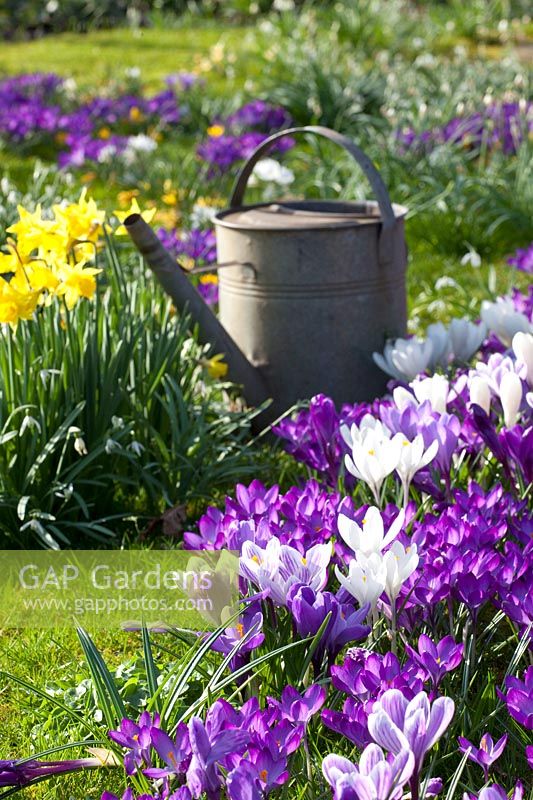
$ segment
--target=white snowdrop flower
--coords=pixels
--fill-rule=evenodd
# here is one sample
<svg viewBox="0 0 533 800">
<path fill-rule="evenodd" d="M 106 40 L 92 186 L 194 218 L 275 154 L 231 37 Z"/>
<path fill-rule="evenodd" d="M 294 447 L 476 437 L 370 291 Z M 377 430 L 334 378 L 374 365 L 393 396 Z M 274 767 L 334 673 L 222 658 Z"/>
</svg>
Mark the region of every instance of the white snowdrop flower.
<svg viewBox="0 0 533 800">
<path fill-rule="evenodd" d="M 345 455 L 345 462 L 347 470 L 358 479 L 366 483 L 370 488 L 378 505 L 380 501 L 380 490 L 385 478 L 394 471 L 399 461 L 402 443 L 404 436 L 398 433 L 392 439 L 384 438 L 369 428 L 361 442 L 353 442 L 351 455 Z"/>
<path fill-rule="evenodd" d="M 445 288 L 458 288 L 457 282 L 452 278 L 448 276 L 440 276 L 435 283 L 435 290 L 439 291 Z"/>
<path fill-rule="evenodd" d="M 123 418 L 118 416 L 112 416 L 111 420 L 112 426 L 115 429 L 120 430 L 118 429 L 123 429 L 125 425 Z"/>
<path fill-rule="evenodd" d="M 507 428 L 511 427 L 516 423 L 520 406 L 521 405 L 523 393 L 522 382 L 519 376 L 513 372 L 507 372 L 502 378 L 500 385 L 500 398 L 504 415 L 504 423 Z"/>
<path fill-rule="evenodd" d="M 447 407 L 447 403 L 449 392 L 449 383 L 445 376 L 436 374 L 429 378 L 416 379 L 410 384 L 420 405 L 425 401 L 429 401 L 434 411 L 440 414 L 445 414 Z"/>
<path fill-rule="evenodd" d="M 121 450 L 122 448 L 119 442 L 111 438 L 107 438 L 105 446 L 105 451 L 108 455 Z"/>
<path fill-rule="evenodd" d="M 374 362 L 386 373 L 398 380 L 412 380 L 420 373 L 425 371 L 431 362 L 433 350 L 432 342 L 428 339 L 424 340 L 416 338 L 404 339 L 400 338 L 386 344 L 383 354 L 373 353 Z"/>
<path fill-rule="evenodd" d="M 489 414 L 491 401 L 491 392 L 490 387 L 486 379 L 481 376 L 474 376 L 470 382 L 470 403 L 478 405 L 484 410 L 486 414 Z"/>
<path fill-rule="evenodd" d="M 142 444 L 136 441 L 132 441 L 128 446 L 128 449 L 132 451 L 137 457 L 141 456 L 145 448 Z"/>
<path fill-rule="evenodd" d="M 477 324 L 465 318 L 453 318 L 448 329 L 448 334 L 454 359 L 465 362 L 469 360 L 477 351 L 481 345 L 486 335 L 486 324 L 483 322 Z"/>
<path fill-rule="evenodd" d="M 400 542 L 394 541 L 387 553 L 383 556 L 383 560 L 386 572 L 385 585 L 385 592 L 393 605 L 397 598 L 403 584 L 417 568 L 419 562 L 419 558 L 416 544 L 412 544 L 405 548 Z"/>
<path fill-rule="evenodd" d="M 336 565 L 335 573 L 340 583 L 358 602 L 361 606 L 370 603 L 371 611 L 375 612 L 377 601 L 385 589 L 386 577 L 386 568 L 382 557 L 375 553 L 367 557 L 360 553 L 349 563 L 348 575 L 344 576 Z"/>
<path fill-rule="evenodd" d="M 141 73 L 141 69 L 137 66 L 132 66 L 134 67 L 129 67 L 124 70 L 126 77 L 133 79 L 137 79 L 140 77 Z"/>
<path fill-rule="evenodd" d="M 74 449 L 80 456 L 87 455 L 88 451 L 84 440 L 81 435 L 76 435 L 74 442 Z"/>
<path fill-rule="evenodd" d="M 374 506 L 370 506 L 367 511 L 360 527 L 355 521 L 343 514 L 338 515 L 338 530 L 345 543 L 356 553 L 360 552 L 367 556 L 374 552 L 379 553 L 396 538 L 404 523 L 405 513 L 402 509 L 394 520 L 385 535 L 383 520 L 379 509 Z"/>
<path fill-rule="evenodd" d="M 518 364 L 525 365 L 526 371 L 526 379 L 529 385 L 533 387 L 533 334 L 529 333 L 519 332 L 515 334 L 512 340 L 512 348 L 516 356 Z"/>
<path fill-rule="evenodd" d="M 41 426 L 39 422 L 33 417 L 27 414 L 24 417 L 19 430 L 19 437 L 22 437 L 25 431 L 34 428 L 41 434 Z"/>
<path fill-rule="evenodd" d="M 517 312 L 511 300 L 507 298 L 498 298 L 496 302 L 483 301 L 481 309 L 481 317 L 487 328 L 495 333 L 506 346 L 510 346 L 514 335 L 519 332 L 523 332 L 527 333 L 531 331 L 531 324 L 524 314 Z"/>
<path fill-rule="evenodd" d="M 415 475 L 418 471 L 426 466 L 434 459 L 437 454 L 439 442 L 436 438 L 426 450 L 423 438 L 421 434 L 417 434 L 411 443 L 403 436 L 399 462 L 396 467 L 396 471 L 400 478 L 402 484 L 404 497 L 404 507 L 407 506 L 410 485 Z"/>
<path fill-rule="evenodd" d="M 282 186 L 289 186 L 294 180 L 294 173 L 289 169 L 283 166 L 273 159 L 266 158 L 259 161 L 254 167 L 252 175 L 260 181 L 270 182 L 278 184 Z"/>
<path fill-rule="evenodd" d="M 461 259 L 460 263 L 464 266 L 470 264 L 474 268 L 479 268 L 481 264 L 481 258 L 479 254 L 474 249 L 470 249 Z"/>
<path fill-rule="evenodd" d="M 446 367 L 450 361 L 451 353 L 451 345 L 447 329 L 441 321 L 430 325 L 427 329 L 427 336 L 432 346 L 432 350 L 431 357 L 429 361 L 429 368 L 434 369 L 438 366 Z"/>
</svg>

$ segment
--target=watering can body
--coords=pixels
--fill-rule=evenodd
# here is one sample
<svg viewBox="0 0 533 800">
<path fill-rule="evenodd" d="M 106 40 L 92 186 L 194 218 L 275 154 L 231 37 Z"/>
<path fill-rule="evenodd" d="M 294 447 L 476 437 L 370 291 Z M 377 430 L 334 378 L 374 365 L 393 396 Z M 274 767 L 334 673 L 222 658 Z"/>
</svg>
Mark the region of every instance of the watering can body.
<svg viewBox="0 0 533 800">
<path fill-rule="evenodd" d="M 378 202 L 305 201 L 247 206 L 241 205 L 247 178 L 261 154 L 253 155 L 238 179 L 229 209 L 215 215 L 218 262 L 235 264 L 219 271 L 219 317 L 222 325 L 263 378 L 273 402 L 271 414 L 274 418 L 298 401 L 322 392 L 332 397 L 339 404 L 372 399 L 383 394 L 388 377 L 373 363 L 372 352 L 382 351 L 386 338 L 405 335 L 407 318 L 405 277 L 407 257 L 404 233 L 405 208 L 391 204 L 379 174 L 364 155 L 350 142 L 374 189 Z M 308 128 L 347 147 L 346 138 L 324 128 Z"/>
<path fill-rule="evenodd" d="M 327 128 L 310 126 L 281 131 L 265 140 L 248 159 L 237 179 L 228 209 L 215 215 L 219 277 L 219 320 L 211 313 L 185 274 L 139 215 L 132 215 L 124 221 L 130 235 L 176 306 L 187 310 L 198 325 L 200 339 L 213 345 L 214 351 L 223 353 L 229 368 L 229 378 L 243 386 L 243 394 L 252 406 L 271 398 L 272 402 L 260 422 L 272 421 L 298 401 L 322 392 L 332 397 L 337 403 L 371 400 L 382 394 L 388 379 L 373 362 L 372 352 L 381 351 L 387 338 L 406 334 L 406 293 L 405 278 L 407 255 L 404 234 L 405 207 L 392 205 L 386 187 L 371 161 L 351 140 Z M 376 200 L 360 202 L 308 201 L 243 205 L 244 189 L 256 163 L 280 137 L 308 132 L 328 139 L 343 147 L 353 156 L 370 182 Z"/>
</svg>

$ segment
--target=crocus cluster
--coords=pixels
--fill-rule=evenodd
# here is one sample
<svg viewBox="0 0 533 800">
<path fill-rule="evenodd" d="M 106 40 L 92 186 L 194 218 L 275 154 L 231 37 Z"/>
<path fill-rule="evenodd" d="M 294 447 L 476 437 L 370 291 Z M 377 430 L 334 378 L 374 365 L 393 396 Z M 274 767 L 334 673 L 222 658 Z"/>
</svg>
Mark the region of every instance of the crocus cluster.
<svg viewBox="0 0 533 800">
<path fill-rule="evenodd" d="M 224 119 L 215 121 L 208 129 L 206 140 L 199 145 L 197 152 L 199 157 L 208 164 L 212 175 L 226 172 L 234 163 L 246 158 L 271 134 L 290 125 L 291 119 L 283 107 L 273 106 L 260 99 L 245 105 Z M 286 136 L 273 146 L 273 151 L 284 152 L 293 146 L 293 140 Z"/>
<path fill-rule="evenodd" d="M 99 210 L 93 200 L 87 198 L 85 189 L 76 203 L 55 205 L 47 217 L 39 205 L 33 213 L 19 206 L 19 220 L 6 230 L 17 238 L 8 239 L 6 252 L 0 252 L 0 322 L 16 326 L 19 321 L 31 319 L 37 307 L 47 304 L 53 296 L 64 298 L 68 309 L 72 309 L 82 297 L 91 298 L 96 290 L 96 276 L 101 270 L 90 265 L 94 260 L 103 227 L 105 213 Z"/>
<path fill-rule="evenodd" d="M 114 97 L 97 96 L 87 100 L 78 100 L 70 95 L 68 82 L 53 74 L 20 75 L 0 81 L 0 137 L 13 146 L 29 148 L 45 144 L 49 150 L 51 142 L 58 152 L 58 161 L 61 167 L 80 167 L 88 162 L 109 163 L 118 158 L 125 164 L 130 164 L 143 154 L 155 149 L 159 137 L 179 124 L 183 115 L 179 97 L 179 82 L 150 97 L 139 94 L 120 94 Z"/>
<path fill-rule="evenodd" d="M 438 697 L 432 704 L 424 691 L 415 694 L 409 701 L 401 690 L 389 689 L 382 694 L 367 719 L 367 728 L 371 742 L 363 749 L 358 766 L 338 755 L 328 755 L 323 762 L 324 776 L 332 788 L 334 800 L 388 800 L 392 797 L 400 797 L 402 788 L 408 784 L 413 799 L 419 798 L 421 772 L 425 756 L 442 737 L 449 725 L 454 713 L 454 701 L 448 697 Z M 430 793 L 434 794 L 442 787 L 439 779 L 433 779 Z"/>
<path fill-rule="evenodd" d="M 530 481 L 533 474 L 531 451 L 533 408 L 533 304 L 531 294 L 525 295 L 515 290 L 509 297 L 483 303 L 481 312 L 484 322 L 478 324 L 454 319 L 448 328 L 439 323 L 429 327 L 427 340 L 399 340 L 375 360 L 395 378 L 389 396 L 369 404 L 344 405 L 339 413 L 329 398 L 319 395 L 311 399 L 309 409 L 299 412 L 295 418 L 283 420 L 273 431 L 284 440 L 289 453 L 319 473 L 331 486 L 336 486 L 345 464 L 347 489 L 353 487 L 353 477 L 369 486 L 377 503 L 381 502 L 388 475 L 394 475 L 403 488 L 406 503 L 409 484 L 437 498 L 442 495 L 443 485 L 449 491 L 453 467 L 462 457 L 478 458 L 485 448 L 500 463 L 503 474 L 511 480 Z M 440 368 L 447 368 L 447 375 L 436 373 L 431 378 L 424 372 L 429 366 L 428 357 L 438 352 Z M 450 362 L 450 353 L 456 354 L 463 364 L 454 370 Z M 477 350 L 482 354 L 470 367 L 467 362 Z M 487 329 L 493 331 L 488 339 L 482 340 Z"/>
<path fill-rule="evenodd" d="M 204 720 L 194 715 L 187 724 L 180 722 L 172 735 L 162 729 L 160 717 L 144 712 L 137 723 L 129 719 L 123 719 L 119 729 L 110 731 L 110 738 L 125 750 L 124 763 L 127 776 L 143 776 L 148 779 L 150 788 L 142 796 L 143 800 L 193 800 L 205 796 L 211 800 L 219 798 L 223 789 L 228 800 L 240 800 L 244 797 L 260 800 L 285 783 L 289 777 L 288 765 L 290 757 L 302 744 L 308 724 L 324 703 L 326 692 L 323 687 L 312 685 L 301 695 L 290 685 L 285 687 L 279 699 L 268 697 L 266 707 L 262 709 L 257 698 L 253 697 L 238 709 L 223 699 L 218 700 L 208 709 Z M 117 796 L 105 791 L 101 800 L 112 800 Z M 122 798 L 133 798 L 133 790 L 128 788 Z"/>
<path fill-rule="evenodd" d="M 515 154 L 519 146 L 530 135 L 533 128 L 533 102 L 503 102 L 489 104 L 481 111 L 465 116 L 454 117 L 442 126 L 417 133 L 411 128 L 403 129 L 396 134 L 403 151 L 414 150 L 420 152 L 429 152 L 440 145 L 449 144 L 475 151 L 485 150 L 499 150 L 508 155 Z"/>
<path fill-rule="evenodd" d="M 189 268 L 208 266 L 216 262 L 216 244 L 215 235 L 213 229 L 193 228 L 189 230 L 168 230 L 164 228 L 158 228 L 157 234 L 164 247 L 176 258 L 183 267 Z M 218 280 L 216 274 L 208 272 L 199 276 L 198 285 L 198 290 L 206 302 L 210 305 L 216 305 L 218 301 Z"/>
</svg>

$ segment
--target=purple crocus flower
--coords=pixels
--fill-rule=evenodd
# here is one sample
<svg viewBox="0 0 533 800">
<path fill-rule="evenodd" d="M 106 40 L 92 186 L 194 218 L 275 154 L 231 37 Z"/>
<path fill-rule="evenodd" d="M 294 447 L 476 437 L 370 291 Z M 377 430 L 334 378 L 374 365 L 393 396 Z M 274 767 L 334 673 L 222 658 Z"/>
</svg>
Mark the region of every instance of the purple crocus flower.
<svg viewBox="0 0 533 800">
<path fill-rule="evenodd" d="M 300 695 L 295 688 L 289 685 L 283 689 L 280 701 L 270 697 L 268 699 L 269 706 L 278 710 L 282 719 L 286 719 L 295 724 L 301 724 L 305 725 L 314 714 L 321 708 L 325 701 L 326 695 L 326 689 L 322 686 L 315 684 L 307 689 L 303 695 Z"/>
<path fill-rule="evenodd" d="M 350 648 L 342 665 L 332 667 L 331 672 L 333 684 L 339 690 L 343 691 L 362 702 L 378 699 L 386 691 L 393 688 L 400 690 L 409 700 L 413 698 L 417 692 L 422 691 L 423 683 L 410 666 L 402 667 L 394 654 L 389 652 L 383 656 L 363 648 Z"/>
<path fill-rule="evenodd" d="M 463 737 L 458 737 L 460 751 L 464 753 L 469 751 L 468 758 L 482 767 L 484 774 L 485 783 L 488 781 L 488 775 L 490 766 L 499 758 L 506 746 L 508 735 L 506 734 L 500 738 L 495 745 L 492 738 L 489 733 L 485 733 L 481 739 L 479 748 L 475 747 L 470 741 Z"/>
<path fill-rule="evenodd" d="M 370 628 L 365 623 L 368 612 L 368 605 L 356 611 L 350 603 L 341 603 L 331 592 L 316 592 L 310 587 L 295 583 L 289 590 L 287 596 L 287 606 L 293 617 L 299 635 L 303 637 L 313 636 L 317 633 L 327 616 L 331 615 L 315 652 L 314 663 L 318 667 L 321 662 L 325 651 L 327 651 L 330 663 L 347 643 L 365 638 L 370 633 Z"/>
<path fill-rule="evenodd" d="M 409 780 L 414 768 L 414 756 L 407 746 L 395 754 L 392 760 L 387 759 L 382 749 L 375 744 L 369 744 L 362 753 L 357 766 L 344 757 L 336 755 L 329 755 L 323 760 L 322 769 L 325 778 L 332 788 L 334 800 L 390 800 L 390 798 L 399 796 L 399 791 Z"/>
<path fill-rule="evenodd" d="M 410 783 L 412 797 L 418 797 L 418 787 L 420 771 L 425 755 L 441 737 L 447 728 L 453 716 L 455 707 L 453 699 L 446 697 L 439 697 L 431 705 L 426 692 L 420 692 L 409 702 L 399 690 L 392 689 L 384 693 L 376 704 L 368 719 L 368 731 L 376 743 L 398 755 L 404 748 L 403 742 L 407 740 L 408 745 L 414 756 L 414 767 Z"/>
<path fill-rule="evenodd" d="M 83 758 L 73 760 L 53 761 L 49 762 L 34 760 L 0 760 L 0 787 L 24 787 L 36 780 L 66 773 L 74 772 L 84 769 L 97 768 L 103 766 L 100 758 Z"/>
<path fill-rule="evenodd" d="M 462 660 L 464 648 L 463 644 L 457 644 L 451 636 L 447 636 L 437 643 L 433 642 L 427 635 L 421 634 L 418 641 L 418 652 L 406 644 L 406 651 L 413 661 L 420 666 L 433 683 L 433 688 L 436 690 L 445 673 L 456 668 Z"/>
<path fill-rule="evenodd" d="M 187 772 L 187 784 L 191 792 L 192 796 L 196 800 L 205 792 L 208 800 L 218 800 L 220 795 L 221 775 L 217 765 L 232 753 L 246 745 L 250 737 L 248 731 L 227 729 L 221 731 L 211 739 L 202 721 L 197 717 L 193 717 L 189 723 L 189 735 L 192 753 L 192 757 Z"/>
<path fill-rule="evenodd" d="M 349 696 L 344 702 L 343 707 L 341 712 L 330 709 L 324 709 L 321 714 L 322 722 L 330 729 L 353 742 L 360 750 L 372 741 L 368 731 L 368 717 L 372 710 L 374 702 L 363 703 Z"/>
<path fill-rule="evenodd" d="M 508 264 L 515 267 L 518 270 L 528 273 L 533 274 L 533 242 L 525 249 L 518 248 L 513 256 L 507 259 Z"/>
<path fill-rule="evenodd" d="M 151 778 L 158 779 L 177 774 L 184 773 L 188 765 L 188 761 L 191 754 L 191 749 L 188 729 L 186 723 L 179 723 L 174 741 L 169 737 L 167 733 L 157 728 L 153 728 L 151 732 L 151 741 L 154 749 L 167 766 L 166 768 L 151 768 L 144 770 L 144 774 Z"/>
<path fill-rule="evenodd" d="M 304 557 L 298 550 L 287 545 L 282 545 L 277 537 L 272 537 L 264 549 L 250 540 L 243 543 L 240 564 L 240 575 L 252 582 L 268 595 L 276 604 L 282 606 L 286 604 L 288 589 L 295 583 L 308 585 L 315 590 L 321 590 L 325 585 L 328 577 L 327 570 L 331 557 L 331 546 L 318 544 L 310 548 Z"/>
<path fill-rule="evenodd" d="M 261 645 L 264 640 L 264 634 L 262 633 L 263 617 L 256 604 L 250 604 L 245 609 L 239 621 L 231 627 L 226 629 L 211 645 L 213 650 L 227 655 L 239 644 L 239 649 L 229 663 L 229 669 L 233 672 L 246 662 L 245 655 Z"/>
<path fill-rule="evenodd" d="M 494 784 L 490 786 L 482 788 L 477 797 L 465 793 L 463 796 L 463 800 L 523 800 L 524 792 L 521 782 L 517 782 L 510 797 L 508 795 L 506 790 L 498 784 Z"/>
<path fill-rule="evenodd" d="M 152 734 L 154 730 L 159 728 L 160 718 L 158 714 L 154 714 L 153 720 L 148 711 L 141 713 L 138 724 L 127 718 L 121 719 L 120 730 L 110 730 L 108 734 L 112 741 L 129 750 L 124 759 L 126 774 L 133 775 L 138 767 L 151 767 L 151 756 Z"/>
<path fill-rule="evenodd" d="M 507 707 L 510 714 L 517 722 L 529 730 L 533 730 L 533 666 L 530 666 L 525 672 L 523 680 L 510 676 L 506 678 L 505 684 L 507 691 L 506 696 L 499 692 L 500 697 L 506 701 Z"/>
</svg>

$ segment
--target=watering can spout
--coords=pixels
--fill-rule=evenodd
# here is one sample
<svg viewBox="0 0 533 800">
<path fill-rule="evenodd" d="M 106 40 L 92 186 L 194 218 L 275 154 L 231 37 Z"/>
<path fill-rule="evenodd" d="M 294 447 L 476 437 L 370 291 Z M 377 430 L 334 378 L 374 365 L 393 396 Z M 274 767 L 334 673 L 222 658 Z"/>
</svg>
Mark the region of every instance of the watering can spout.
<svg viewBox="0 0 533 800">
<path fill-rule="evenodd" d="M 177 262 L 164 247 L 152 229 L 142 218 L 140 214 L 133 214 L 124 219 L 124 224 L 131 239 L 154 273 L 162 287 L 172 300 L 177 309 L 188 312 L 199 329 L 199 340 L 203 343 L 212 345 L 216 352 L 222 353 L 228 366 L 228 375 L 233 382 L 242 386 L 244 397 L 251 406 L 260 406 L 269 396 L 266 386 L 259 372 L 248 360 L 189 281 Z"/>
</svg>

